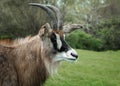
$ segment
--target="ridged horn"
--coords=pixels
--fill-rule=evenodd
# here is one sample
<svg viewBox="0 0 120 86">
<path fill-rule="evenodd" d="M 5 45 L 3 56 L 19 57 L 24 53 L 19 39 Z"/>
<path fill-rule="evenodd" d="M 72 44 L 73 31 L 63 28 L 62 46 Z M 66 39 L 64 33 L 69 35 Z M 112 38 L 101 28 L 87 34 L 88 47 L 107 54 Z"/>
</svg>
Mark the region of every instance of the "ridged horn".
<svg viewBox="0 0 120 86">
<path fill-rule="evenodd" d="M 60 11 L 57 7 L 51 5 L 47 5 L 47 7 L 48 7 L 55 12 L 57 16 L 58 23 L 57 26 L 58 24 L 58 29 L 63 29 L 63 24 L 62 15 Z"/>
<path fill-rule="evenodd" d="M 52 20 L 53 28 L 53 29 L 57 29 L 57 21 L 55 16 L 54 15 L 53 11 L 45 5 L 43 4 L 33 3 L 29 3 L 29 5 L 39 7 L 46 11 L 46 12 L 51 19 Z"/>
</svg>

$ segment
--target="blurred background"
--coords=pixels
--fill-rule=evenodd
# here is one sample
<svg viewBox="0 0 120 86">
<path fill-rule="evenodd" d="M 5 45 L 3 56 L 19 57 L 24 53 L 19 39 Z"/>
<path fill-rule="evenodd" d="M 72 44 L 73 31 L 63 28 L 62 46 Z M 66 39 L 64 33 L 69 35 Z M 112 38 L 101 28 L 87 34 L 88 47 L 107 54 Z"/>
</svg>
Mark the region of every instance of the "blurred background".
<svg viewBox="0 0 120 86">
<path fill-rule="evenodd" d="M 79 55 L 79 57 L 78 61 L 74 64 L 63 62 L 58 71 L 58 75 L 54 76 L 48 80 L 45 84 L 45 86 L 120 86 L 120 32 L 120 0 L 0 0 L 0 39 L 10 39 L 12 40 L 18 38 L 24 37 L 30 35 L 34 36 L 33 35 L 37 34 L 41 26 L 42 25 L 46 23 L 51 23 L 49 18 L 47 14 L 42 10 L 40 8 L 29 6 L 28 3 L 33 2 L 45 4 L 49 4 L 54 5 L 60 9 L 62 13 L 64 22 L 64 26 L 70 27 L 76 29 L 74 28 L 78 29 L 70 33 L 67 33 L 66 39 L 71 46 L 76 49 Z M 77 25 L 81 27 L 74 26 L 76 27 L 72 26 Z M 102 51 L 100 52 L 95 52 L 97 51 Z"/>
<path fill-rule="evenodd" d="M 79 49 L 83 49 L 100 51 L 105 50 L 116 50 L 120 49 L 120 4 L 120 0 L 0 0 L 0 39 L 14 39 L 20 37 L 24 37 L 28 35 L 32 35 L 37 34 L 38 31 L 41 25 L 45 24 L 47 22 L 51 23 L 50 22 L 48 15 L 42 10 L 39 8 L 32 7 L 28 5 L 28 3 L 33 2 L 41 3 L 46 4 L 51 4 L 56 6 L 61 10 L 63 17 L 64 21 L 64 25 L 69 24 L 79 24 L 83 27 L 73 32 L 66 37 L 68 39 L 67 40 L 72 47 Z M 74 42 L 74 43 L 72 42 L 73 40 Z"/>
</svg>

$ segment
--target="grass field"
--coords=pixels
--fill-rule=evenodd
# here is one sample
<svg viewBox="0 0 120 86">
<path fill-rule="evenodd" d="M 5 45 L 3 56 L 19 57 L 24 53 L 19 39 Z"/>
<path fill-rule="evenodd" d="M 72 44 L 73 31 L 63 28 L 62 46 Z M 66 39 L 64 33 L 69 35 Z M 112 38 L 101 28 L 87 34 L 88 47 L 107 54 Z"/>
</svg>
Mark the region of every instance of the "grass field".
<svg viewBox="0 0 120 86">
<path fill-rule="evenodd" d="M 56 74 L 50 78 L 48 80 L 45 84 L 45 86 L 120 86 L 120 51 L 112 51 L 98 52 L 82 50 L 77 50 L 79 54 L 79 58 L 77 62 L 73 63 L 66 62 L 62 62 L 62 63 L 58 70 L 58 74 L 56 76 Z"/>
</svg>

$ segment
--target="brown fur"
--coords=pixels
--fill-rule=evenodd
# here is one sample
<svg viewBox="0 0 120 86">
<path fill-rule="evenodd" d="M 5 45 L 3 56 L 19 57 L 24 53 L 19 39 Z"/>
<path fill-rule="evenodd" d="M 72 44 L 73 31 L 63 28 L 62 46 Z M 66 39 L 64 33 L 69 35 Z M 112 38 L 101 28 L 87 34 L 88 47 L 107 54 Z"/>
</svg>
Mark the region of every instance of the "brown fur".
<svg viewBox="0 0 120 86">
<path fill-rule="evenodd" d="M 13 40 L 15 41 L 9 42 L 1 42 L 0 45 L 0 86 L 42 86 L 43 84 L 51 73 L 53 73 L 53 71 L 57 66 L 60 63 L 56 62 L 52 62 L 52 58 L 54 57 L 54 54 L 50 53 L 53 52 L 51 48 L 52 45 L 49 42 L 49 40 L 46 36 L 43 41 L 42 33 L 46 33 L 44 31 L 40 31 L 39 34 L 33 37 L 30 37 L 30 36 L 23 39 Z M 43 26 L 41 30 L 45 29 Z"/>
<path fill-rule="evenodd" d="M 64 32 L 62 31 L 64 30 L 56 30 L 52 31 L 60 35 L 60 37 L 63 37 Z"/>
<path fill-rule="evenodd" d="M 9 39 L 1 39 L 0 42 L 0 44 L 4 45 L 8 44 L 6 45 L 10 45 L 13 44 L 13 40 Z"/>
</svg>

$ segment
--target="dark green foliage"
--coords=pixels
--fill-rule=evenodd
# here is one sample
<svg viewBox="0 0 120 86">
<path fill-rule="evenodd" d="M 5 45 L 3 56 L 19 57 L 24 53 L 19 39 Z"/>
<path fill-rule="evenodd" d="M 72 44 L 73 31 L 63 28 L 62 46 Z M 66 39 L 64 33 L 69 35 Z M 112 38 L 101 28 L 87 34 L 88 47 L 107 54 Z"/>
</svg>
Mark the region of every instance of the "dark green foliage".
<svg viewBox="0 0 120 86">
<path fill-rule="evenodd" d="M 39 8 L 33 7 L 28 5 L 28 3 L 33 2 L 46 3 L 45 0 L 20 0 L 22 1 L 14 0 L 1 0 L 0 3 L 0 38 L 4 39 L 5 38 L 13 38 L 24 37 L 31 34 L 32 35 L 37 34 L 41 26 L 42 25 L 50 21 L 47 14 L 42 10 Z"/>
<path fill-rule="evenodd" d="M 40 26 L 48 22 L 49 24 L 50 22 L 50 20 L 45 12 L 39 8 L 29 6 L 28 3 L 33 2 L 47 4 L 49 3 L 57 6 L 62 10 L 63 16 L 65 20 L 64 22 L 69 21 L 66 23 L 70 22 L 74 22 L 74 23 L 78 22 L 82 22 L 85 23 L 85 24 L 89 30 L 88 33 L 92 34 L 93 35 L 89 35 L 83 32 L 79 31 L 74 32 L 67 37 L 67 39 L 71 46 L 75 48 L 89 49 L 92 50 L 106 50 L 110 49 L 112 50 L 116 50 L 120 49 L 120 16 L 118 16 L 119 14 L 119 4 L 118 0 L 114 1 L 111 0 L 106 0 L 108 5 L 108 2 L 110 1 L 111 4 L 110 7 L 106 8 L 107 7 L 100 8 L 102 13 L 100 13 L 101 14 L 101 18 L 99 19 L 99 13 L 97 13 L 96 15 L 96 11 L 92 13 L 89 11 L 85 11 L 89 8 L 89 9 L 93 9 L 89 7 L 93 4 L 93 7 L 96 7 L 98 5 L 99 8 L 100 3 L 96 4 L 93 2 L 100 2 L 95 0 L 93 1 L 87 0 L 91 3 L 94 3 L 90 5 L 89 4 L 88 6 L 86 1 L 76 1 L 76 2 L 71 0 L 66 1 L 62 0 L 54 1 L 56 0 L 0 0 L 0 39 L 8 38 L 12 39 L 20 37 L 24 37 L 29 35 L 33 35 L 38 33 Z M 84 8 L 86 7 L 81 8 L 82 4 L 84 4 L 88 7 Z M 84 15 L 88 16 L 86 20 L 82 15 Z M 90 22 L 94 20 L 96 21 L 92 23 Z M 89 17 L 90 15 L 94 17 Z M 110 17 L 114 17 L 112 18 L 110 20 Z M 80 8 L 79 10 L 76 8 Z M 110 11 L 110 12 L 106 12 L 108 11 Z M 83 11 L 81 10 L 84 9 Z M 115 17 L 112 16 L 114 15 Z"/>
<path fill-rule="evenodd" d="M 73 32 L 68 36 L 66 37 L 68 38 L 66 38 L 68 42 L 73 48 L 82 49 L 95 50 L 99 51 L 100 50 L 102 49 L 103 44 L 102 40 L 96 38 L 91 35 L 79 30 L 77 30 Z"/>
<path fill-rule="evenodd" d="M 109 50 L 107 49 L 116 50 L 120 49 L 120 18 L 114 18 L 114 17 L 108 20 L 104 20 L 101 24 L 98 25 L 96 29 L 97 29 L 96 33 L 100 39 L 104 40 L 104 50 Z"/>
</svg>

